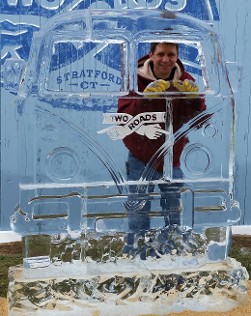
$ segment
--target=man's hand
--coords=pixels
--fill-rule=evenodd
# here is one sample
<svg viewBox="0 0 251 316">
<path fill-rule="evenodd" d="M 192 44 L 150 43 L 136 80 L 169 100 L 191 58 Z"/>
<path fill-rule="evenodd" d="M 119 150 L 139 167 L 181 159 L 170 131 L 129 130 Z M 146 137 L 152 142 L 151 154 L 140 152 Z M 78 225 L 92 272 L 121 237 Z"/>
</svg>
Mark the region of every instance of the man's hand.
<svg viewBox="0 0 251 316">
<path fill-rule="evenodd" d="M 96 133 L 101 134 L 107 133 L 110 138 L 110 139 L 115 140 L 122 139 L 126 137 L 129 134 L 130 130 L 126 129 L 125 126 L 121 126 L 117 125 L 119 126 L 111 126 L 107 128 L 101 130 Z"/>
<path fill-rule="evenodd" d="M 185 79 L 184 81 L 176 80 L 173 81 L 173 85 L 178 91 L 183 92 L 197 92 L 199 91 L 199 87 L 196 84 L 196 83 L 191 80 Z"/>
<path fill-rule="evenodd" d="M 136 131 L 137 134 L 143 135 L 150 139 L 157 139 L 163 135 L 164 134 L 167 136 L 165 137 L 169 136 L 169 133 L 167 131 L 163 130 L 159 124 L 149 124 L 147 125 L 143 125 L 139 127 Z"/>
<path fill-rule="evenodd" d="M 170 86 L 170 82 L 168 81 L 162 80 L 164 79 L 161 79 L 154 81 L 149 84 L 148 85 L 143 92 L 145 93 L 149 93 L 155 92 L 159 93 L 164 91 L 168 89 Z M 149 96 L 154 96 L 153 94 L 149 94 Z"/>
</svg>

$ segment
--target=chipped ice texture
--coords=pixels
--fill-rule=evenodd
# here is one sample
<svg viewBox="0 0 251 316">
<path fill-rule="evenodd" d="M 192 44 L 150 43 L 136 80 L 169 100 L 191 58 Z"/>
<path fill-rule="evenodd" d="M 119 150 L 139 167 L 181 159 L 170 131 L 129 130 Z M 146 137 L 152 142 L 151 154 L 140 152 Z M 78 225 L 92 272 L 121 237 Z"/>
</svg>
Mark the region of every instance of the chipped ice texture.
<svg viewBox="0 0 251 316">
<path fill-rule="evenodd" d="M 52 239 L 52 253 L 57 252 L 57 248 L 60 247 L 61 249 L 60 253 L 64 256 L 71 249 L 72 253 L 68 257 L 72 259 L 78 248 L 81 252 L 81 258 L 83 262 L 89 262 L 93 261 L 98 262 L 115 262 L 119 258 L 126 256 L 126 255 L 132 259 L 143 253 L 147 256 L 158 258 L 166 254 L 175 255 L 198 255 L 206 252 L 206 239 L 200 235 L 195 233 L 190 229 L 184 228 L 174 225 L 172 226 L 157 230 L 151 230 L 143 232 L 123 234 L 109 235 L 93 233 L 88 233 L 82 236 L 80 244 L 72 243 L 69 237 L 59 246 L 54 244 Z M 133 238 L 130 244 L 127 240 Z"/>
<path fill-rule="evenodd" d="M 208 249 L 208 238 L 202 234 L 195 233 L 191 228 L 173 225 L 161 229 L 135 232 L 111 233 L 107 234 L 94 232 L 90 232 L 84 233 L 78 238 L 65 234 L 58 234 L 50 236 L 30 236 L 24 238 L 25 259 L 24 257 L 25 267 L 33 269 L 37 267 L 52 265 L 57 266 L 65 262 L 73 263 L 77 260 L 88 263 L 92 262 L 101 263 L 117 262 L 119 259 L 127 261 L 134 260 L 139 258 L 144 260 L 149 257 L 158 260 L 164 256 L 177 257 L 189 257 L 185 260 L 191 260 L 196 263 L 196 256 L 206 256 Z M 35 273 L 34 270 L 29 273 Z"/>
<path fill-rule="evenodd" d="M 110 267 L 102 263 L 101 267 L 97 265 L 96 269 L 92 267 L 74 265 L 68 266 L 72 277 L 24 279 L 22 268 L 12 268 L 9 273 L 10 283 L 10 315 L 34 315 L 41 315 L 45 311 L 50 315 L 63 315 L 67 311 L 72 315 L 77 312 L 85 311 L 85 315 L 96 315 L 91 313 L 99 311 L 97 315 L 119 315 L 126 315 L 130 310 L 130 315 L 139 315 L 144 312 L 165 315 L 168 311 L 190 309 L 203 311 L 226 311 L 243 302 L 246 297 L 248 276 L 245 269 L 233 259 L 228 259 L 222 262 L 208 264 L 198 267 L 197 271 L 188 267 L 183 267 L 182 271 L 168 268 L 168 261 L 165 271 L 155 262 L 150 270 L 151 262 L 147 268 L 129 272 L 125 264 L 120 262 L 120 271 L 111 272 Z M 62 266 L 62 270 L 66 271 L 67 267 Z M 161 266 L 164 267 L 164 261 Z"/>
<path fill-rule="evenodd" d="M 129 315 L 136 316 L 145 313 L 154 313 L 158 315 L 165 315 L 169 311 L 178 311 L 188 309 L 200 310 L 223 311 L 231 309 L 244 301 L 246 297 L 248 275 L 245 269 L 237 262 L 230 258 L 217 262 L 208 260 L 207 254 L 213 239 L 215 244 L 220 244 L 224 239 L 216 228 L 211 228 L 204 234 L 195 233 L 191 228 L 174 225 L 162 229 L 137 232 L 104 233 L 90 232 L 80 234 L 57 234 L 50 236 L 28 236 L 23 239 L 25 252 L 24 268 L 18 267 L 11 269 L 9 273 L 9 309 L 10 315 L 17 316 L 23 314 L 40 316 L 44 311 L 49 315 L 62 315 L 66 312 L 73 316 L 85 310 L 85 315 Z"/>
</svg>

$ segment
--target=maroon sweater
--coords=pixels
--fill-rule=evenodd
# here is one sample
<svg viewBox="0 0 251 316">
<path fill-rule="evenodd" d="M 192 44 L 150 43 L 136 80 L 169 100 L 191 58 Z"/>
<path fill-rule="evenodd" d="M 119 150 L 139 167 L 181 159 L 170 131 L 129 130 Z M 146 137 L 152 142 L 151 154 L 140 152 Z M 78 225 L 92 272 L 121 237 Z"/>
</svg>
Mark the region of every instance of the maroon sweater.
<svg viewBox="0 0 251 316">
<path fill-rule="evenodd" d="M 165 134 L 156 139 L 150 139 L 144 135 L 140 135 L 134 131 L 133 133 L 124 138 L 124 144 L 135 157 L 146 164 L 147 164 L 156 152 L 165 142 Z M 135 116 L 140 113 L 149 112 L 166 112 L 166 98 L 152 99 L 141 97 L 133 98 L 134 92 L 130 92 L 130 98 L 121 98 L 118 103 L 118 112 L 125 113 Z M 200 98 L 187 98 L 187 99 L 175 97 L 172 101 L 173 107 L 173 133 L 177 132 L 183 125 L 202 111 L 205 110 L 205 105 Z M 187 137 L 184 136 L 174 144 L 173 151 L 173 167 L 177 167 L 180 166 L 180 157 L 183 150 L 188 141 Z M 153 81 L 138 74 L 138 91 L 142 93 L 148 84 Z M 181 76 L 179 80 L 189 79 L 194 81 L 194 78 L 184 70 L 184 67 L 180 60 L 177 61 L 181 71 Z M 163 170 L 163 156 L 156 167 L 156 170 L 162 172 Z M 161 123 L 161 128 L 165 129 L 164 123 Z M 148 55 L 143 58 L 147 59 Z M 142 63 L 142 59 L 138 62 Z"/>
</svg>

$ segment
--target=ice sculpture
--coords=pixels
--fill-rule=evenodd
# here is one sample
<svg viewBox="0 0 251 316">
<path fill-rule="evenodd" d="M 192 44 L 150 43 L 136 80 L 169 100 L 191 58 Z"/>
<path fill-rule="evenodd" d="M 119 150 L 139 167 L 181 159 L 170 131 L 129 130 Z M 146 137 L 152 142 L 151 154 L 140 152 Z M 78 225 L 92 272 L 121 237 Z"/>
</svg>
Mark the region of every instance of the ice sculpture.
<svg viewBox="0 0 251 316">
<path fill-rule="evenodd" d="M 45 311 L 50 315 L 76 315 L 84 311 L 84 315 L 137 315 L 149 313 L 160 315 L 189 308 L 196 310 L 227 310 L 239 304 L 246 296 L 247 272 L 239 263 L 227 256 L 231 240 L 231 225 L 238 222 L 240 215 L 238 204 L 233 198 L 235 105 L 218 38 L 210 25 L 187 16 L 167 11 L 143 10 L 81 10 L 60 15 L 52 20 L 34 38 L 30 56 L 16 101 L 19 153 L 20 202 L 11 219 L 12 229 L 23 237 L 24 253 L 24 266 L 10 269 L 9 304 L 9 315 L 42 315 Z M 170 90 L 159 93 L 143 93 L 138 89 L 137 74 L 137 59 L 149 51 L 150 42 L 179 44 L 179 56 L 199 86 L 199 93 Z M 127 137 L 135 133 L 152 141 L 164 136 L 163 144 L 154 151 L 137 179 L 128 181 L 126 164 L 128 151 L 124 143 Z M 165 111 L 141 112 L 135 115 L 118 110 L 118 104 L 134 101 L 136 105 L 142 101 L 165 105 Z M 177 106 L 190 107 L 196 102 L 206 105 L 202 111 L 185 117 L 181 126 L 174 128 L 174 114 Z M 181 139 L 186 140 L 180 159 L 181 174 L 174 173 L 174 147 Z M 155 179 L 154 170 L 163 163 L 163 176 Z M 149 143 L 136 141 L 135 145 L 151 149 Z M 178 222 L 168 222 L 171 213 L 178 217 Z"/>
</svg>

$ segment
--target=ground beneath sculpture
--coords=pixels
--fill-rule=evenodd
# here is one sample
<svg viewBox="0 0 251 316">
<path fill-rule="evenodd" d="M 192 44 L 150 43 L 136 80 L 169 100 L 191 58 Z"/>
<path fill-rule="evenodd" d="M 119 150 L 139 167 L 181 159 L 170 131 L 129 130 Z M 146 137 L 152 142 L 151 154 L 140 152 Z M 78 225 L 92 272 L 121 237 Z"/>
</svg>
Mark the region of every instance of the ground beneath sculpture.
<svg viewBox="0 0 251 316">
<path fill-rule="evenodd" d="M 251 315 L 251 279 L 249 282 L 249 297 L 248 302 L 244 305 L 234 309 L 228 312 L 224 312 L 219 313 L 186 311 L 178 313 L 167 314 L 170 316 L 247 316 Z M 237 251 L 241 256 L 249 258 L 248 264 L 247 268 L 250 274 L 250 267 L 251 263 L 250 259 L 251 251 L 251 236 L 245 236 L 240 235 L 234 236 L 233 243 L 233 248 L 237 254 Z M 17 242 L 16 243 L 4 244 L 0 244 L 0 255 L 4 254 L 9 256 L 15 255 L 22 254 L 22 248 L 21 243 Z M 0 316 L 8 316 L 7 309 L 7 299 L 3 297 L 0 297 Z M 143 316 L 159 316 L 157 315 L 140 315 Z M 240 258 L 234 257 L 238 260 Z"/>
</svg>

